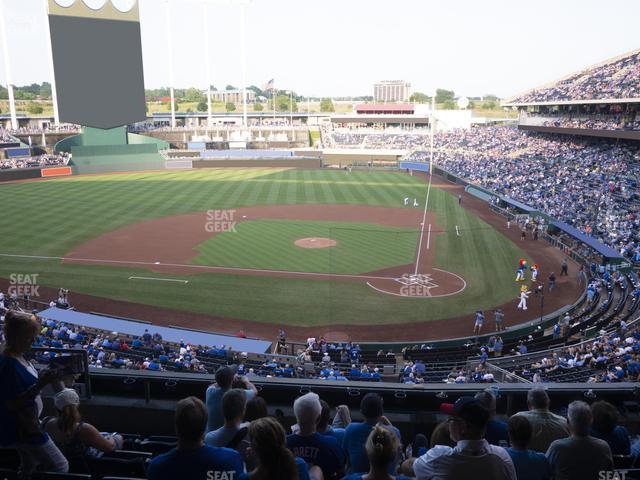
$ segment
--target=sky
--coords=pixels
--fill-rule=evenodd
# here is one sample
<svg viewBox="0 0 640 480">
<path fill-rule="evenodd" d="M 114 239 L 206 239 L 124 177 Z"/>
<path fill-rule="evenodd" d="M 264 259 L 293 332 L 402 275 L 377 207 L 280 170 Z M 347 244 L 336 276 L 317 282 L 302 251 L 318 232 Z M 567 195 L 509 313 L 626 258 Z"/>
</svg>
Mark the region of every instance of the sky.
<svg viewBox="0 0 640 480">
<path fill-rule="evenodd" d="M 247 0 L 246 17 L 247 84 L 262 86 L 273 77 L 277 89 L 291 89 L 304 96 L 346 96 L 373 95 L 373 83 L 382 80 L 402 79 L 411 82 L 413 90 L 428 93 L 439 87 L 454 90 L 459 96 L 479 96 L 492 93 L 505 98 L 556 79 L 607 58 L 640 48 L 640 0 L 538 0 L 532 2 L 506 0 Z M 241 36 L 241 9 L 236 0 L 209 0 L 208 15 L 204 15 L 203 0 L 171 0 L 175 87 L 206 87 L 204 28 L 208 27 L 212 85 L 222 90 L 228 83 L 238 87 L 242 83 Z M 21 85 L 50 80 L 45 25 L 45 0 L 1 0 L 5 12 L 13 85 Z M 167 54 L 167 26 L 164 0 L 139 0 L 145 84 L 148 89 L 169 85 Z M 0 60 L 0 83 L 6 84 L 4 62 Z"/>
</svg>

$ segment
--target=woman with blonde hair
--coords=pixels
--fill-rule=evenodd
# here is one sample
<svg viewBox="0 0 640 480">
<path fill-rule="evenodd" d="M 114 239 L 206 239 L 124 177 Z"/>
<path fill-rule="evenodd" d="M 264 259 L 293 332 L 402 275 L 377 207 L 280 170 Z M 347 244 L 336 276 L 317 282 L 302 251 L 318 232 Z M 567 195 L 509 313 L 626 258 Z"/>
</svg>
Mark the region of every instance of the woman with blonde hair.
<svg viewBox="0 0 640 480">
<path fill-rule="evenodd" d="M 409 480 L 407 477 L 399 475 L 395 476 L 389 473 L 396 461 L 399 447 L 399 442 L 397 436 L 392 431 L 382 426 L 378 425 L 373 428 L 365 444 L 365 448 L 369 461 L 370 469 L 368 473 L 353 473 L 342 480 Z"/>
</svg>

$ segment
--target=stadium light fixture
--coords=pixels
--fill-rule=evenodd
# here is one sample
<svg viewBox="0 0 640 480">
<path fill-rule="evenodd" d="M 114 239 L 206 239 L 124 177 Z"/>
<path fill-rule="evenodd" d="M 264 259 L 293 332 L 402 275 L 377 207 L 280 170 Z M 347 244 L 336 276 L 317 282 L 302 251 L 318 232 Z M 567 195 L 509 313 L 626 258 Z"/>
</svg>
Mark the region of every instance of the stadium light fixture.
<svg viewBox="0 0 640 480">
<path fill-rule="evenodd" d="M 52 51 L 51 37 L 48 13 L 48 0 L 42 0 L 44 3 L 44 14 L 46 50 L 48 54 L 48 58 L 50 74 L 50 81 L 52 97 L 52 102 L 54 117 L 54 124 L 58 127 L 60 123 L 57 96 L 57 90 L 54 70 L 53 49 Z M 45 145 L 44 136 L 43 132 L 43 145 Z M 60 5 L 61 0 L 55 0 Z"/>
<path fill-rule="evenodd" d="M 4 2 L 0 1 L 0 42 L 2 45 L 2 51 L 4 59 L 4 65 L 9 101 L 11 124 L 14 130 L 18 128 L 17 116 L 16 113 L 15 100 L 13 90 L 10 59 L 9 52 L 9 48 L 7 40 L 6 26 L 6 22 L 4 8 Z"/>
<path fill-rule="evenodd" d="M 169 65 L 170 102 L 171 120 L 171 128 L 175 129 L 176 125 L 175 110 L 174 83 L 173 58 L 173 44 L 172 33 L 171 10 L 171 0 L 165 0 L 166 25 L 167 35 L 167 53 Z"/>
<path fill-rule="evenodd" d="M 203 21 L 205 55 L 205 71 L 207 87 L 206 91 L 207 99 L 207 137 L 208 135 L 208 128 L 210 128 L 212 123 L 211 94 L 211 72 L 210 59 L 209 36 L 208 30 L 209 2 L 204 1 L 203 4 Z"/>
</svg>

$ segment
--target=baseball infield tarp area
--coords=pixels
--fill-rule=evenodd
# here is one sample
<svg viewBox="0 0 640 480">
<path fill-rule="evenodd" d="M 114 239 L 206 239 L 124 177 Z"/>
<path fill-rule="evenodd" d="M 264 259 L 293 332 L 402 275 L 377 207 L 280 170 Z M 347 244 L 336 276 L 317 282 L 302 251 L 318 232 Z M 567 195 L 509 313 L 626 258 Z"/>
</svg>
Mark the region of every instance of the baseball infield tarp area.
<svg viewBox="0 0 640 480">
<path fill-rule="evenodd" d="M 40 317 L 57 321 L 136 336 L 141 336 L 147 328 L 151 334 L 159 333 L 165 341 L 177 343 L 183 341 L 191 345 L 214 346 L 222 346 L 231 347 L 234 351 L 260 353 L 267 353 L 271 346 L 271 342 L 259 340 L 248 339 L 168 327 L 164 327 L 98 315 L 84 313 L 52 307 L 40 313 Z"/>
</svg>

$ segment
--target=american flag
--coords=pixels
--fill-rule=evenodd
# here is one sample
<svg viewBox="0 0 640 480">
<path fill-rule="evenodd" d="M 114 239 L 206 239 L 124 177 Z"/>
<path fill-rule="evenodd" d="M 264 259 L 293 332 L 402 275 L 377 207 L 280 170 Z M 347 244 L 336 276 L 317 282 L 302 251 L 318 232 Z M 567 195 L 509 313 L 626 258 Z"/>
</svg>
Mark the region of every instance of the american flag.
<svg viewBox="0 0 640 480">
<path fill-rule="evenodd" d="M 274 84 L 274 79 L 270 79 L 264 86 L 262 90 L 266 92 L 271 91 L 275 89 Z"/>
</svg>

